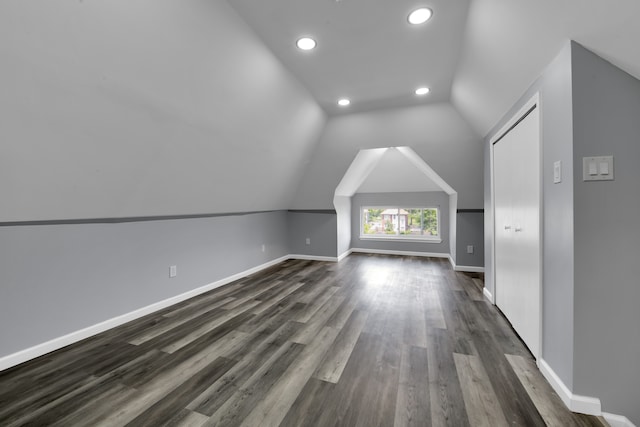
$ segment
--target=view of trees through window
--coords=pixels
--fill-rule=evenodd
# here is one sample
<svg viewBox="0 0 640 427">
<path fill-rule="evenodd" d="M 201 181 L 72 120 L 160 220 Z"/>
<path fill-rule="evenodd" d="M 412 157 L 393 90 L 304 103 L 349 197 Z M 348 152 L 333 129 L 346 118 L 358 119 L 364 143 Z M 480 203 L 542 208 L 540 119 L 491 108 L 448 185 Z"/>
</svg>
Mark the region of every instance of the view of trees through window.
<svg viewBox="0 0 640 427">
<path fill-rule="evenodd" d="M 438 217 L 438 208 L 407 208 L 395 207 L 391 208 L 363 207 L 361 210 L 362 225 L 361 234 L 375 236 L 396 236 L 437 237 L 439 234 Z"/>
</svg>

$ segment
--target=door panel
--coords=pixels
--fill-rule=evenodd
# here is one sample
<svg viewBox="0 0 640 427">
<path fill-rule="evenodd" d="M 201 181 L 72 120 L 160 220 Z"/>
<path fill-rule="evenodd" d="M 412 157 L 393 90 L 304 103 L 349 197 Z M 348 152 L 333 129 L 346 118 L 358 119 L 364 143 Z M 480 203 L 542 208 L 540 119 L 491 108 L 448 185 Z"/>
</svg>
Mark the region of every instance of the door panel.
<svg viewBox="0 0 640 427">
<path fill-rule="evenodd" d="M 506 135 L 494 145 L 494 185 L 495 223 L 496 303 L 535 356 L 539 357 L 540 347 L 540 310 L 541 306 L 540 279 L 540 194 L 539 115 L 537 107 Z"/>
</svg>

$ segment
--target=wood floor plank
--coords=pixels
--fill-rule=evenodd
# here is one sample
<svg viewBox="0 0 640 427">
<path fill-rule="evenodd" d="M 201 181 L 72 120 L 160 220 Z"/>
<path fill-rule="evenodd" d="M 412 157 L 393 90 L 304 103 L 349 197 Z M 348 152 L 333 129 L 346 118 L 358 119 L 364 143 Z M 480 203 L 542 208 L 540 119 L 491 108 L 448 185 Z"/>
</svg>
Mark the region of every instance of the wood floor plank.
<svg viewBox="0 0 640 427">
<path fill-rule="evenodd" d="M 394 427 L 414 427 L 430 425 L 431 419 L 431 414 L 429 392 L 427 349 L 425 348 L 403 345 L 400 366 L 399 383 L 395 410 Z"/>
<path fill-rule="evenodd" d="M 226 295 L 239 288 L 240 284 L 234 283 L 235 284 L 226 285 L 229 287 L 219 288 L 216 290 L 219 292 L 212 291 L 171 307 L 163 312 L 162 316 L 167 318 L 183 316 L 186 312 L 196 311 L 204 307 L 209 307 L 214 304 L 219 307 L 235 299 L 235 297 Z"/>
<path fill-rule="evenodd" d="M 175 337 L 178 339 L 163 347 L 162 350 L 168 353 L 173 353 L 195 341 L 207 334 L 211 333 L 220 327 L 224 326 L 238 316 L 240 316 L 254 307 L 260 302 L 253 300 L 235 308 L 227 311 L 218 316 L 189 333 L 180 337 Z M 242 318 L 243 321 L 250 316 L 248 315 Z M 236 319 L 236 323 L 240 323 L 238 319 Z"/>
<path fill-rule="evenodd" d="M 427 344 L 427 323 L 425 310 L 418 301 L 417 299 L 410 299 L 407 306 L 406 318 L 404 324 L 404 329 L 403 342 L 410 346 L 421 347 L 426 348 Z"/>
<path fill-rule="evenodd" d="M 311 303 L 307 303 L 307 308 L 297 315 L 294 320 L 304 323 L 308 322 L 315 314 L 333 295 L 339 288 L 334 286 L 324 289 Z"/>
<path fill-rule="evenodd" d="M 254 300 L 259 300 L 259 296 L 267 292 L 271 289 L 281 284 L 281 281 L 277 280 L 274 280 L 264 286 L 258 287 L 248 287 L 244 295 L 222 306 L 223 309 L 230 310 L 246 305 Z M 250 308 L 252 308 L 259 304 L 259 301 L 258 304 L 250 304 Z"/>
<path fill-rule="evenodd" d="M 177 413 L 166 422 L 162 423 L 163 427 L 201 427 L 208 421 L 209 417 L 186 409 L 182 409 Z"/>
<path fill-rule="evenodd" d="M 254 408 L 258 402 L 265 398 L 270 389 L 274 384 L 283 374 L 304 349 L 303 345 L 288 342 L 283 345 L 274 355 L 257 369 L 238 389 L 225 403 L 212 414 L 207 424 L 214 426 L 237 426 L 247 417 Z"/>
<path fill-rule="evenodd" d="M 126 425 L 129 426 L 157 426 L 163 424 L 166 420 L 171 419 L 173 415 L 184 409 L 187 404 L 208 387 L 211 381 L 215 381 L 230 369 L 236 362 L 219 356 L 208 365 L 204 367 L 165 396 L 159 400 Z"/>
<path fill-rule="evenodd" d="M 300 288 L 306 284 L 302 282 L 291 285 L 285 287 L 277 293 L 269 298 L 265 299 L 259 304 L 251 310 L 252 313 L 258 315 L 263 313 L 270 308 L 279 303 L 284 299 L 295 292 Z"/>
<path fill-rule="evenodd" d="M 338 382 L 354 348 L 367 319 L 368 313 L 360 311 L 354 311 L 352 315 L 337 336 L 332 346 L 314 373 L 313 377 L 327 382 L 336 383 Z"/>
<path fill-rule="evenodd" d="M 158 324 L 153 327 L 145 329 L 139 334 L 132 338 L 129 343 L 136 345 L 139 345 L 167 332 L 168 331 L 189 321 L 205 314 L 209 313 L 223 305 L 235 300 L 232 296 L 219 301 L 204 305 L 195 310 L 185 311 L 179 316 L 174 316 L 167 319 L 171 319 Z"/>
<path fill-rule="evenodd" d="M 332 396 L 325 403 L 325 409 L 331 413 L 337 421 L 336 425 L 353 426 L 389 426 L 393 424 L 395 417 L 395 406 L 398 390 L 401 354 L 400 340 L 384 340 L 375 335 L 362 332 Z"/>
<path fill-rule="evenodd" d="M 532 360 L 528 360 L 521 356 L 513 355 L 504 355 L 507 359 L 535 406 L 547 425 L 560 425 L 568 427 L 581 426 L 572 414 L 567 412 L 564 405 L 548 383 L 542 378 L 535 364 Z"/>
<path fill-rule="evenodd" d="M 266 397 L 258 403 L 251 413 L 243 421 L 241 426 L 250 427 L 259 425 L 265 427 L 277 427 L 284 418 L 288 411 L 324 356 L 326 352 L 337 336 L 337 330 L 325 326 L 320 333 L 303 351 L 300 355 L 282 375 L 278 381 L 271 389 Z"/>
<path fill-rule="evenodd" d="M 334 415 L 325 403 L 328 398 L 334 393 L 335 384 L 315 379 L 311 377 L 305 386 L 298 396 L 296 400 L 287 413 L 279 427 L 327 426 L 332 426 L 337 425 Z"/>
<path fill-rule="evenodd" d="M 67 412 L 60 412 L 60 416 L 56 416 L 50 412 L 45 413 L 39 421 L 32 419 L 31 425 L 49 425 L 52 427 L 66 427 L 70 426 L 79 427 L 92 427 L 97 423 L 108 418 L 114 409 L 122 405 L 128 400 L 135 395 L 136 390 L 116 383 L 110 387 L 102 388 L 99 397 L 95 397 L 82 404 L 74 400 L 73 404 L 74 409 Z M 54 418 L 57 420 L 52 423 L 48 421 Z"/>
<path fill-rule="evenodd" d="M 454 354 L 454 360 L 460 383 L 467 414 L 469 421 L 472 426 L 485 427 L 502 427 L 509 426 L 505 418 L 489 379 L 478 357 L 471 355 Z"/>
<path fill-rule="evenodd" d="M 357 300 L 352 296 L 346 298 L 340 305 L 329 319 L 326 325 L 337 329 L 342 329 L 344 325 L 348 320 L 351 316 L 357 305 Z M 339 291 L 335 295 L 343 295 L 345 294 Z"/>
<path fill-rule="evenodd" d="M 318 334 L 321 330 L 326 325 L 328 320 L 345 299 L 345 296 L 331 296 L 309 319 L 291 339 L 294 342 L 302 344 L 309 344 Z"/>
<path fill-rule="evenodd" d="M 454 346 L 454 338 L 450 336 L 448 330 L 434 329 L 428 333 L 428 364 L 429 390 L 431 413 L 431 421 L 433 426 L 458 426 L 462 427 L 470 425 L 467 415 L 462 392 L 453 356 Z"/>
<path fill-rule="evenodd" d="M 151 352 L 130 361 L 101 377 L 89 376 L 85 380 L 76 382 L 75 386 L 57 395 L 50 395 L 50 400 L 45 404 L 37 404 L 30 408 L 23 408 L 24 415 L 17 420 L 12 421 L 17 425 L 29 424 L 36 425 L 46 425 L 51 417 L 56 418 L 72 413 L 78 408 L 109 397 L 114 389 L 120 390 L 122 387 L 119 382 L 122 374 L 146 362 L 151 354 Z M 91 416 L 95 417 L 101 412 L 94 405 L 91 410 Z M 131 390 L 124 388 L 121 394 L 128 395 Z M 4 415 L 1 419 L 9 422 L 10 418 Z M 82 418 L 90 418 L 85 416 Z"/>
<path fill-rule="evenodd" d="M 251 352 L 247 353 L 239 362 L 217 381 L 212 382 L 212 384 L 188 405 L 187 408 L 206 415 L 211 415 L 219 409 L 248 379 L 253 373 L 255 369 L 263 364 L 265 360 L 271 359 L 276 352 L 286 350 L 285 345 L 289 339 L 298 329 L 300 324 L 292 321 L 288 321 L 262 340 L 254 339 Z"/>
<path fill-rule="evenodd" d="M 236 340 L 242 339 L 244 334 L 240 333 L 230 333 L 221 339 L 209 345 L 183 362 L 178 364 L 163 372 L 138 390 L 135 396 L 120 407 L 116 408 L 109 418 L 96 424 L 96 426 L 122 426 L 134 419 L 165 396 L 222 355 L 227 347 L 233 345 Z"/>
<path fill-rule="evenodd" d="M 479 331 L 472 336 L 481 361 L 487 373 L 507 421 L 512 425 L 521 425 L 542 426 L 546 425 L 515 373 L 509 364 L 499 344 L 491 334 L 487 332 Z"/>
<path fill-rule="evenodd" d="M 447 329 L 447 325 L 445 319 L 439 293 L 436 289 L 429 289 L 424 292 L 424 305 L 426 324 L 428 328 L 432 328 Z"/>
</svg>

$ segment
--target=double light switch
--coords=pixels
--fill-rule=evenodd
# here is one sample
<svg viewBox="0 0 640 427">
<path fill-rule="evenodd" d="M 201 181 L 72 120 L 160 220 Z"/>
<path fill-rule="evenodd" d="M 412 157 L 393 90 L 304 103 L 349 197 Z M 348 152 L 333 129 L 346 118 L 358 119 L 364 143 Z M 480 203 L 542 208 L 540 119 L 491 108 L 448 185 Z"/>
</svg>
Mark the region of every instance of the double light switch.
<svg viewBox="0 0 640 427">
<path fill-rule="evenodd" d="M 602 156 L 598 157 L 583 157 L 583 181 L 595 181 L 614 180 L 613 156 Z"/>
</svg>

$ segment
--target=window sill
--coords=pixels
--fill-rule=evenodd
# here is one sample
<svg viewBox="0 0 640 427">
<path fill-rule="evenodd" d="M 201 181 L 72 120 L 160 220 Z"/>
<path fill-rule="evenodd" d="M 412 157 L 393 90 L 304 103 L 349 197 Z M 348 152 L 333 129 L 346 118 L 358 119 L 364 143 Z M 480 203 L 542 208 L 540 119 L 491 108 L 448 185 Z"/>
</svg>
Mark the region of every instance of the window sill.
<svg viewBox="0 0 640 427">
<path fill-rule="evenodd" d="M 390 237 L 376 236 L 364 236 L 360 235 L 360 240 L 377 241 L 384 241 L 407 242 L 432 243 L 442 243 L 442 239 L 438 237 L 431 238 L 417 237 L 408 237 L 394 236 Z"/>
</svg>

